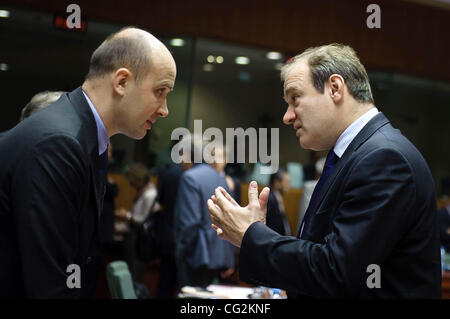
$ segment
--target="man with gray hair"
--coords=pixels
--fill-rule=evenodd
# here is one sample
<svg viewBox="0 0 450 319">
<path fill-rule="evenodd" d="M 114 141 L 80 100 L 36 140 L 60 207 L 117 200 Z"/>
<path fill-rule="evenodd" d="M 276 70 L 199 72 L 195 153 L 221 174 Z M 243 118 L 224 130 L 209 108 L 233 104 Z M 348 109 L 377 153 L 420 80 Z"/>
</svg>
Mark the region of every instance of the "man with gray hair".
<svg viewBox="0 0 450 319">
<path fill-rule="evenodd" d="M 329 150 L 322 175 L 315 188 L 297 237 L 281 236 L 264 225 L 268 188 L 263 189 L 259 197 L 256 182 L 251 182 L 249 189 L 249 206 L 241 207 L 234 202 L 223 188 L 217 188 L 213 197 L 207 202 L 216 233 L 240 248 L 240 279 L 252 283 L 285 289 L 290 297 L 306 296 L 332 298 L 440 298 L 441 282 L 439 235 L 434 184 L 429 168 L 419 151 L 389 121 L 375 106 L 366 71 L 352 48 L 337 43 L 309 49 L 294 58 L 283 67 L 281 73 L 284 84 L 284 96 L 288 107 L 283 119 L 285 124 L 292 125 L 302 147 L 318 151 Z"/>
<path fill-rule="evenodd" d="M 0 141 L 0 153 L 4 154 L 0 161 L 0 286 L 0 298 L 88 298 L 92 296 L 95 285 L 93 262 L 99 253 L 99 224 L 106 179 L 107 148 L 111 136 L 121 133 L 135 139 L 142 139 L 158 118 L 168 116 L 166 96 L 173 89 L 176 75 L 176 65 L 169 51 L 162 42 L 146 31 L 131 27 L 127 27 L 111 35 L 96 49 L 91 58 L 88 74 L 82 86 L 69 93 L 63 94 L 59 100 L 9 130 Z"/>
<path fill-rule="evenodd" d="M 64 92 L 62 91 L 43 91 L 35 94 L 32 98 L 22 110 L 21 112 L 20 121 L 22 121 L 29 116 L 34 113 L 52 104 L 57 101 Z"/>
</svg>

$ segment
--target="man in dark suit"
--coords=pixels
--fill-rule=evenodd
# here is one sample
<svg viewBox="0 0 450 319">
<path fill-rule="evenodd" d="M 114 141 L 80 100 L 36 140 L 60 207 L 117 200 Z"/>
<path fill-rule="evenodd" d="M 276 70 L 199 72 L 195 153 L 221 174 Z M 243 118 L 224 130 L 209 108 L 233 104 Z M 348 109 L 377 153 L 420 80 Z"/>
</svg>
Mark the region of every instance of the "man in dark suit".
<svg viewBox="0 0 450 319">
<path fill-rule="evenodd" d="M 292 59 L 282 70 L 285 97 L 288 107 L 283 119 L 284 123 L 293 126 L 302 148 L 317 150 L 330 150 L 322 175 L 315 189 L 297 237 L 281 236 L 264 225 L 268 188 L 263 189 L 259 197 L 255 181 L 249 188 L 250 205 L 244 208 L 235 205 L 228 197 L 225 191 L 219 188 L 208 202 L 210 212 L 217 234 L 240 248 L 240 278 L 247 282 L 286 289 L 290 297 L 306 296 L 336 298 L 350 297 L 371 298 L 440 298 L 441 282 L 439 239 L 434 185 L 429 168 L 419 152 L 389 121 L 374 105 L 367 73 L 351 47 L 335 44 L 309 49 Z"/>
<path fill-rule="evenodd" d="M 176 270 L 175 251 L 174 216 L 174 211 L 179 182 L 184 170 L 182 165 L 172 163 L 166 165 L 160 172 L 158 178 L 158 201 L 162 207 L 162 213 L 160 217 L 161 228 L 159 234 L 161 241 L 161 252 L 159 278 L 157 296 L 158 299 L 169 299 L 173 298 L 177 280 Z"/>
<path fill-rule="evenodd" d="M 290 174 L 283 169 L 279 169 L 277 172 L 271 175 L 270 181 L 269 185 L 271 190 L 268 198 L 266 220 L 266 225 L 275 231 L 282 235 L 291 235 L 290 227 L 288 221 L 286 217 L 283 199 L 283 195 L 289 191 L 290 187 Z"/>
<path fill-rule="evenodd" d="M 95 283 L 90 264 L 99 251 L 99 221 L 104 190 L 106 157 L 109 138 L 119 132 L 137 140 L 143 138 L 157 118 L 167 116 L 166 96 L 173 87 L 176 73 L 175 62 L 166 47 L 152 35 L 140 29 L 126 28 L 107 38 L 92 55 L 89 72 L 83 85 L 72 92 L 63 94 L 59 100 L 8 131 L 0 140 L 0 182 L 0 298 L 78 298 L 91 296 Z"/>
</svg>

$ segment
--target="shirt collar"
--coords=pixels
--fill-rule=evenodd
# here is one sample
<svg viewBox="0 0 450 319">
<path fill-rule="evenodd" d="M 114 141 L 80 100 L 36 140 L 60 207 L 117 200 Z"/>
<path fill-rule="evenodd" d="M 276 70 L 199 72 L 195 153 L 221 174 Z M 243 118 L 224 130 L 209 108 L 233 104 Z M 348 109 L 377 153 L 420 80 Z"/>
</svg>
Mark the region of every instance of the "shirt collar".
<svg viewBox="0 0 450 319">
<path fill-rule="evenodd" d="M 333 150 L 336 155 L 341 158 L 347 148 L 352 141 L 356 136 L 371 119 L 379 113 L 378 108 L 374 107 L 361 116 L 350 125 L 344 131 L 339 137 L 335 145 Z"/>
<path fill-rule="evenodd" d="M 98 149 L 99 155 L 103 154 L 106 150 L 109 144 L 109 138 L 105 127 L 95 107 L 90 99 L 87 94 L 83 91 L 82 91 L 89 105 L 94 116 L 97 128 L 98 145 Z"/>
</svg>

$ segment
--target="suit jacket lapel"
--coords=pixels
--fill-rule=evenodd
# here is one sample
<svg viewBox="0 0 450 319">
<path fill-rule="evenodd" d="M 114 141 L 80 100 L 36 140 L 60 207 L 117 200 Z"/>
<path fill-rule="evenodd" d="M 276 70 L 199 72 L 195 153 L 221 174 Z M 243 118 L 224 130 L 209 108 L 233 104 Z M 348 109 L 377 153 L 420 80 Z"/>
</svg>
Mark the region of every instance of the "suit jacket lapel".
<svg viewBox="0 0 450 319">
<path fill-rule="evenodd" d="M 332 173 L 326 181 L 320 193 L 317 201 L 315 207 L 313 207 L 314 214 L 320 205 L 328 192 L 331 186 L 333 185 L 336 178 L 349 159 L 352 154 L 372 135 L 379 129 L 383 126 L 389 123 L 389 120 L 380 112 L 367 123 L 363 128 L 355 137 L 346 150 L 342 156 L 337 162 Z"/>
<path fill-rule="evenodd" d="M 80 117 L 83 124 L 79 134 L 83 145 L 87 146 L 87 150 L 89 154 L 90 161 L 90 174 L 92 177 L 92 181 L 91 185 L 95 193 L 95 201 L 97 216 L 98 231 L 100 227 L 101 202 L 102 190 L 100 190 L 99 160 L 98 149 L 98 138 L 97 127 L 94 116 L 82 92 L 81 86 L 67 95 L 68 97 Z"/>
</svg>

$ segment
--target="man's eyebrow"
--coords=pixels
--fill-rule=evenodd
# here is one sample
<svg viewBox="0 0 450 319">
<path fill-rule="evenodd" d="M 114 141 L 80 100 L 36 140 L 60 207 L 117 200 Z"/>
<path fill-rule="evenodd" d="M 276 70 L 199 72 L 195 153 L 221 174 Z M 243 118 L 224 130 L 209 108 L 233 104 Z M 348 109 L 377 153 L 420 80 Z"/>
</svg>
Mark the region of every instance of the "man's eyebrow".
<svg viewBox="0 0 450 319">
<path fill-rule="evenodd" d="M 299 89 L 298 86 L 296 86 L 290 85 L 292 86 L 288 86 L 284 92 L 284 99 L 286 100 L 288 96 L 292 91 L 296 91 L 301 93 L 300 87 Z"/>
<path fill-rule="evenodd" d="M 168 81 L 164 81 L 160 83 L 159 82 L 158 87 L 164 86 L 169 88 L 169 91 L 173 91 L 174 87 L 174 84 L 172 82 Z"/>
</svg>

